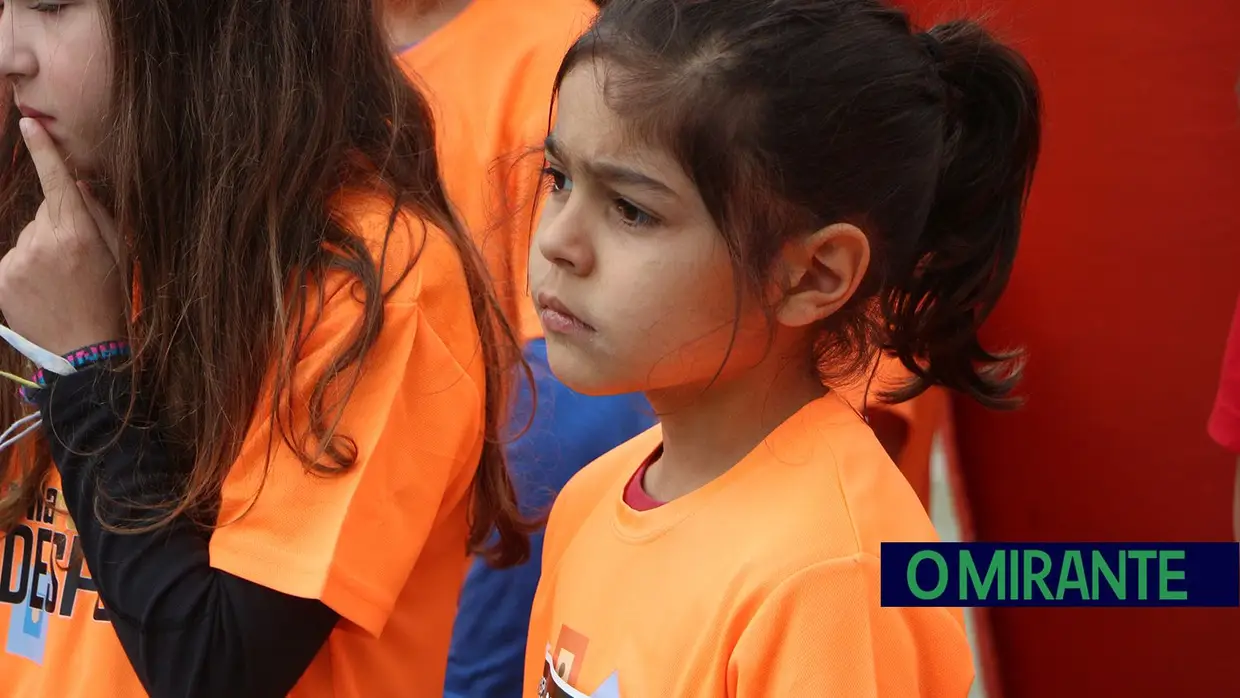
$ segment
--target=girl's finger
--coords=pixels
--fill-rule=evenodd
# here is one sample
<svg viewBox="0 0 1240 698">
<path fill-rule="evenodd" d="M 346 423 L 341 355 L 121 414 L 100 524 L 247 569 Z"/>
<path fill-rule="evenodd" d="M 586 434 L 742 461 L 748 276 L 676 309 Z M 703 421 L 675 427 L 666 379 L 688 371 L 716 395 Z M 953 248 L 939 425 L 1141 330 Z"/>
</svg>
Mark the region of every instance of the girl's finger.
<svg viewBox="0 0 1240 698">
<path fill-rule="evenodd" d="M 45 200 L 51 204 L 48 210 L 53 222 L 59 222 L 62 215 L 73 215 L 71 211 L 65 209 L 73 204 L 77 189 L 67 167 L 52 138 L 35 118 L 22 118 L 19 123 L 20 130 L 38 174 L 44 195 Z"/>
</svg>

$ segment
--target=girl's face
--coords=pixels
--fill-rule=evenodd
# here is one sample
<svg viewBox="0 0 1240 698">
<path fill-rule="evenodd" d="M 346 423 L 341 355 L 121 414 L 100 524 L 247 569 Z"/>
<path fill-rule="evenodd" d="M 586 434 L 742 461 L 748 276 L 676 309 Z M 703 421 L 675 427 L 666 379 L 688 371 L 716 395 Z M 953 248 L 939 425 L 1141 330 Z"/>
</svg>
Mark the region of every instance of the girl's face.
<svg viewBox="0 0 1240 698">
<path fill-rule="evenodd" d="M 55 140 L 71 169 L 84 176 L 94 173 L 98 165 L 98 150 L 103 139 L 110 92 L 112 60 L 100 0 L 6 0 L 0 3 L 0 72 L 12 87 L 11 97 L 24 116 L 37 118 Z"/>
<path fill-rule="evenodd" d="M 549 191 L 531 249 L 529 284 L 545 330 L 550 367 L 566 385 L 586 394 L 650 393 L 685 387 L 702 388 L 716 378 L 725 379 L 735 370 L 750 366 L 765 353 L 768 327 L 757 303 L 745 302 L 736 343 L 729 349 L 737 314 L 733 269 L 726 246 L 693 183 L 671 156 L 659 148 L 637 142 L 606 103 L 602 88 L 606 73 L 601 63 L 583 62 L 565 77 L 559 95 L 557 123 L 547 143 Z"/>
</svg>

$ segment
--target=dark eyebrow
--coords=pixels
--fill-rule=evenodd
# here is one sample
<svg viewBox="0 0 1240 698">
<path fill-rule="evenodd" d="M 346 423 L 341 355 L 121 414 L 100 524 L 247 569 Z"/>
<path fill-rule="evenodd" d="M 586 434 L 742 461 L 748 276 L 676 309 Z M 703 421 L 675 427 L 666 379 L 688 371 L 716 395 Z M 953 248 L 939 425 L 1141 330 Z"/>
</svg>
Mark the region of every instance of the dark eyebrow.
<svg viewBox="0 0 1240 698">
<path fill-rule="evenodd" d="M 660 181 L 642 173 L 624 166 L 607 162 L 586 163 L 586 168 L 599 180 L 614 184 L 624 184 L 644 188 L 661 195 L 676 198 L 675 192 L 669 187 Z"/>
<path fill-rule="evenodd" d="M 679 198 L 671 188 L 657 179 L 625 166 L 605 161 L 581 162 L 581 167 L 594 178 L 603 182 L 613 184 L 622 184 L 644 188 L 661 195 L 672 198 Z M 544 141 L 545 153 L 558 160 L 563 162 L 571 160 L 554 134 L 549 134 Z"/>
<path fill-rule="evenodd" d="M 563 160 L 561 147 L 554 133 L 552 133 L 547 135 L 544 141 L 544 151 L 559 160 Z"/>
</svg>

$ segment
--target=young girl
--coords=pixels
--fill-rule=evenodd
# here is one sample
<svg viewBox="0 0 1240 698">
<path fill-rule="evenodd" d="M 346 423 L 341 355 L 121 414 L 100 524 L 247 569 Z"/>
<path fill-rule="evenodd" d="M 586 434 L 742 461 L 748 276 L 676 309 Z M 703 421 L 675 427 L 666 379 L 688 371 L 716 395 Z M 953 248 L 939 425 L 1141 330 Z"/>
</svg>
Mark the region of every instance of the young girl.
<svg viewBox="0 0 1240 698">
<path fill-rule="evenodd" d="M 5 451 L 8 492 L 0 504 L 4 539 L 0 586 L 0 671 L 7 694 L 29 696 L 440 696 L 455 602 L 470 548 L 501 565 L 521 561 L 527 550 L 497 440 L 504 382 L 516 350 L 468 237 L 454 221 L 437 176 L 433 129 L 425 104 L 393 63 L 370 1 L 232 0 L 77 0 L 51 3 L 7 3 L 0 13 L 0 64 L 15 101 L 0 144 L 13 162 L 0 177 L 0 307 L 8 327 L 44 349 L 67 356 L 76 370 L 44 371 L 27 392 L 43 422 L 38 434 Z M 2 415 L 10 422 L 31 409 L 6 389 Z"/>
<path fill-rule="evenodd" d="M 880 605 L 880 543 L 936 540 L 926 513 L 865 422 L 828 386 L 884 348 L 898 356 L 916 378 L 903 396 L 940 383 L 995 407 L 1008 404 L 1019 366 L 1016 354 L 992 354 L 980 346 L 976 332 L 1009 278 L 1039 143 L 1039 92 L 1025 60 L 967 21 L 913 33 L 904 14 L 872 0 L 613 0 L 564 60 L 558 82 L 558 119 L 545 147 L 550 194 L 531 254 L 531 286 L 547 334 L 551 368 L 573 389 L 593 394 L 644 390 L 663 423 L 592 463 L 568 484 L 552 510 L 528 643 L 524 695 L 614 697 L 965 696 L 974 675 L 961 614 L 944 608 L 885 608 Z"/>
<path fill-rule="evenodd" d="M 521 379 L 508 433 L 507 456 L 522 509 L 533 515 L 545 515 L 556 493 L 580 468 L 654 424 L 650 409 L 640 394 L 584 396 L 565 388 L 547 367 L 545 340 L 528 294 L 527 265 L 541 159 L 534 148 L 546 137 L 553 84 L 564 52 L 587 28 L 597 9 L 587 0 L 387 0 L 383 15 L 400 62 L 422 89 L 436 117 L 437 143 L 445 189 L 483 254 L 509 320 L 519 328 L 525 356 L 535 380 L 532 394 L 522 389 L 529 383 Z M 522 565 L 499 570 L 476 558 L 465 579 L 455 622 L 444 691 L 445 698 L 512 695 L 521 682 L 530 609 L 540 573 L 541 531 L 531 534 L 531 559 Z"/>
</svg>

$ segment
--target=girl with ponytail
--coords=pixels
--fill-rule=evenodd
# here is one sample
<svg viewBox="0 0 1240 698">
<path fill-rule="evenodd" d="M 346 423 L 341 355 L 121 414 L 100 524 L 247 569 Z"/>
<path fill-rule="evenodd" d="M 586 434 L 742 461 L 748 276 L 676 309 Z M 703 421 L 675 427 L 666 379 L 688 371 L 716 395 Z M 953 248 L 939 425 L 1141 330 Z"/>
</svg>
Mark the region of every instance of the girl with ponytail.
<svg viewBox="0 0 1240 698">
<path fill-rule="evenodd" d="M 1025 59 L 968 20 L 915 32 L 904 13 L 875 0 L 613 0 L 567 55 L 558 75 L 556 120 L 546 143 L 547 196 L 530 260 L 531 289 L 546 332 L 550 366 L 565 384 L 588 395 L 644 391 L 662 423 L 596 461 L 568 483 L 551 512 L 527 652 L 524 696 L 965 696 L 974 674 L 961 614 L 945 608 L 890 608 L 880 606 L 880 543 L 937 540 L 926 512 L 866 424 L 833 389 L 858 378 L 882 351 L 908 367 L 912 379 L 890 397 L 906 400 L 937 384 L 998 408 L 1011 405 L 1022 356 L 984 348 L 977 332 L 1003 291 L 1011 271 L 1040 139 L 1040 95 Z"/>
</svg>

